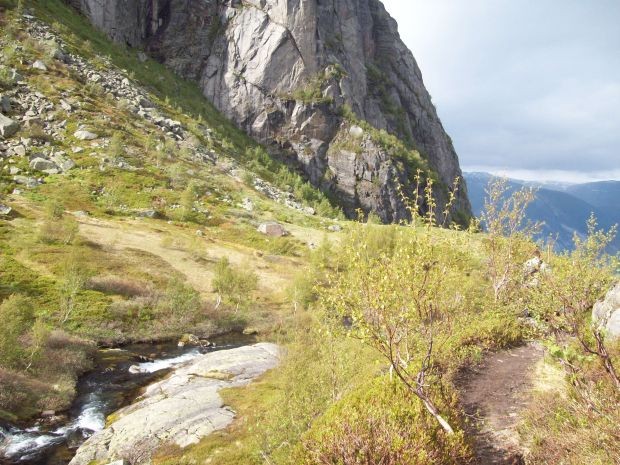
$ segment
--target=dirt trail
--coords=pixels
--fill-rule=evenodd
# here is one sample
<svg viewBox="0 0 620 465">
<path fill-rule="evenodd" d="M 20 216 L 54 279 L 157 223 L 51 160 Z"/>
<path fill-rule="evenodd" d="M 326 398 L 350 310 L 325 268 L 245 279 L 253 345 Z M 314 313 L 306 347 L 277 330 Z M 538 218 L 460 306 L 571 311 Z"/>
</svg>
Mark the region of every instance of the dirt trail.
<svg viewBox="0 0 620 465">
<path fill-rule="evenodd" d="M 540 345 L 533 343 L 520 347 L 488 355 L 482 364 L 464 374 L 461 383 L 462 401 L 465 412 L 470 418 L 469 434 L 473 437 L 478 465 L 514 465 L 523 464 L 522 453 L 516 428 L 520 419 L 520 414 L 527 405 L 533 385 L 533 376 L 537 362 L 543 357 L 543 351 Z"/>
</svg>

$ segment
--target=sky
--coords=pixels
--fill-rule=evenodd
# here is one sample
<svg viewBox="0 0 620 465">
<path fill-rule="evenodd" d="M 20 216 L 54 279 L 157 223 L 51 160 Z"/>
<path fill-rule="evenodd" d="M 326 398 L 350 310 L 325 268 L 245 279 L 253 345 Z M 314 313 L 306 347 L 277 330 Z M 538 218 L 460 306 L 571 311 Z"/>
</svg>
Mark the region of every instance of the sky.
<svg viewBox="0 0 620 465">
<path fill-rule="evenodd" d="M 387 9 L 398 22 L 401 37 L 413 52 L 445 128 L 452 137 L 464 171 L 486 171 L 520 179 L 578 182 L 620 178 L 620 0 L 382 0 Z"/>
</svg>

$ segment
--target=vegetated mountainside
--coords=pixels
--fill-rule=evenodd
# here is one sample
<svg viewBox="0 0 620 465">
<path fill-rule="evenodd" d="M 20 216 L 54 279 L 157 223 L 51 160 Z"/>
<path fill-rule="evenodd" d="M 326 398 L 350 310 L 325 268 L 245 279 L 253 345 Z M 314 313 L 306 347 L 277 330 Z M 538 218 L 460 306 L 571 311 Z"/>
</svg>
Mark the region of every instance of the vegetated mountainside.
<svg viewBox="0 0 620 465">
<path fill-rule="evenodd" d="M 605 187 L 614 187 L 614 183 L 599 185 L 595 183 L 596 188 L 592 189 L 589 184 L 569 186 L 564 190 L 558 190 L 541 187 L 536 187 L 536 197 L 527 210 L 527 215 L 530 220 L 544 223 L 539 238 L 557 238 L 556 246 L 560 251 L 573 248 L 573 235 L 576 233 L 583 237 L 587 234 L 587 221 L 591 214 L 595 215 L 600 226 L 608 228 L 620 221 L 620 209 L 617 205 L 613 205 L 610 200 L 614 194 Z M 475 215 L 480 216 L 483 211 L 486 194 L 485 190 L 493 176 L 487 173 L 465 173 L 468 185 L 468 190 Z M 532 183 L 509 179 L 509 194 L 532 184 Z M 620 250 L 620 240 L 616 239 L 612 246 L 612 250 Z M 602 199 L 597 203 L 590 203 L 589 199 L 595 200 Z M 583 195 L 576 195 L 575 192 L 583 192 Z"/>
<path fill-rule="evenodd" d="M 0 340 L 0 421 L 19 422 L 39 416 L 43 410 L 66 411 L 75 397 L 78 374 L 90 368 L 90 356 L 95 346 L 175 338 L 190 332 L 202 337 L 232 330 L 260 331 L 273 326 L 284 306 L 287 283 L 306 262 L 309 249 L 322 241 L 341 214 L 323 195 L 284 166 L 271 160 L 264 150 L 220 115 L 206 100 L 195 85 L 184 81 L 151 59 L 142 63 L 136 53 L 113 45 L 61 1 L 34 4 L 30 14 L 6 13 L 0 4 L 0 316 L 14 325 L 3 325 Z M 285 222 L 289 236 L 272 238 L 257 231 L 260 222 Z M 217 277 L 233 284 L 225 292 L 217 282 Z M 214 314 L 218 293 L 222 301 Z"/>
<path fill-rule="evenodd" d="M 461 174 L 455 150 L 438 117 L 413 55 L 399 38 L 396 24 L 379 0 L 294 1 L 270 0 L 239 1 L 235 0 L 149 0 L 113 1 L 68 0 L 114 41 L 142 49 L 180 75 L 198 82 L 204 93 L 218 109 L 258 141 L 266 144 L 285 161 L 302 169 L 311 183 L 337 198 L 349 216 L 355 216 L 357 208 L 376 212 L 385 223 L 409 217 L 398 188 L 401 183 L 410 194 L 416 169 L 433 169 L 441 186 L 437 191 L 440 207 L 446 202 L 448 189 Z M 465 223 L 470 211 L 465 184 L 461 181 L 456 203 L 457 219 Z"/>
</svg>

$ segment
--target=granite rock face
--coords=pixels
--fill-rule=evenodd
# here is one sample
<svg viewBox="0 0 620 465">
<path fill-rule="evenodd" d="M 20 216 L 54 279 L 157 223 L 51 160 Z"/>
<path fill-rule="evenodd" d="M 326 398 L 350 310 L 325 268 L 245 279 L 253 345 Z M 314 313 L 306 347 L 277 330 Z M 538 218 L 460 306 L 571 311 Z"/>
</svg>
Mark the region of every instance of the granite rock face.
<svg viewBox="0 0 620 465">
<path fill-rule="evenodd" d="M 257 140 L 269 147 L 270 151 L 303 171 L 313 184 L 337 196 L 348 214 L 353 215 L 356 208 L 376 212 L 386 223 L 408 217 L 397 188 L 400 183 L 411 192 L 412 165 L 398 162 L 388 148 L 370 135 L 351 130 L 355 124 L 343 109 L 350 108 L 356 117 L 397 136 L 421 153 L 444 186 L 450 186 L 461 173 L 456 152 L 438 117 L 413 55 L 400 39 L 396 23 L 378 0 L 150 0 L 68 0 L 114 40 L 142 48 L 182 76 L 196 80 L 216 107 Z M 463 183 L 457 195 L 456 207 L 465 214 L 472 212 Z M 439 204 L 444 203 L 448 194 L 440 192 Z"/>
<path fill-rule="evenodd" d="M 618 282 L 609 290 L 604 299 L 599 301 L 594 304 L 592 314 L 592 319 L 597 326 L 601 329 L 603 329 L 608 339 L 616 339 L 620 338 L 620 282 Z"/>
</svg>

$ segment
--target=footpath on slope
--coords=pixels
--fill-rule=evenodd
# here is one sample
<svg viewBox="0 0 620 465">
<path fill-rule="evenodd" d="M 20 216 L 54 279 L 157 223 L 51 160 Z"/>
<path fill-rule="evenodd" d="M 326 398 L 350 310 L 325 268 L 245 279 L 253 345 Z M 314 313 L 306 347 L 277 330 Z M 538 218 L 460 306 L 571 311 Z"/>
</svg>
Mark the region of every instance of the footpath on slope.
<svg viewBox="0 0 620 465">
<path fill-rule="evenodd" d="M 468 432 L 473 439 L 478 465 L 523 465 L 523 452 L 516 429 L 521 418 L 521 414 L 529 402 L 534 380 L 535 366 L 542 359 L 543 349 L 539 344 L 531 343 L 523 346 L 487 355 L 482 363 L 464 373 L 460 380 L 461 400 L 465 413 L 470 419 Z"/>
</svg>

